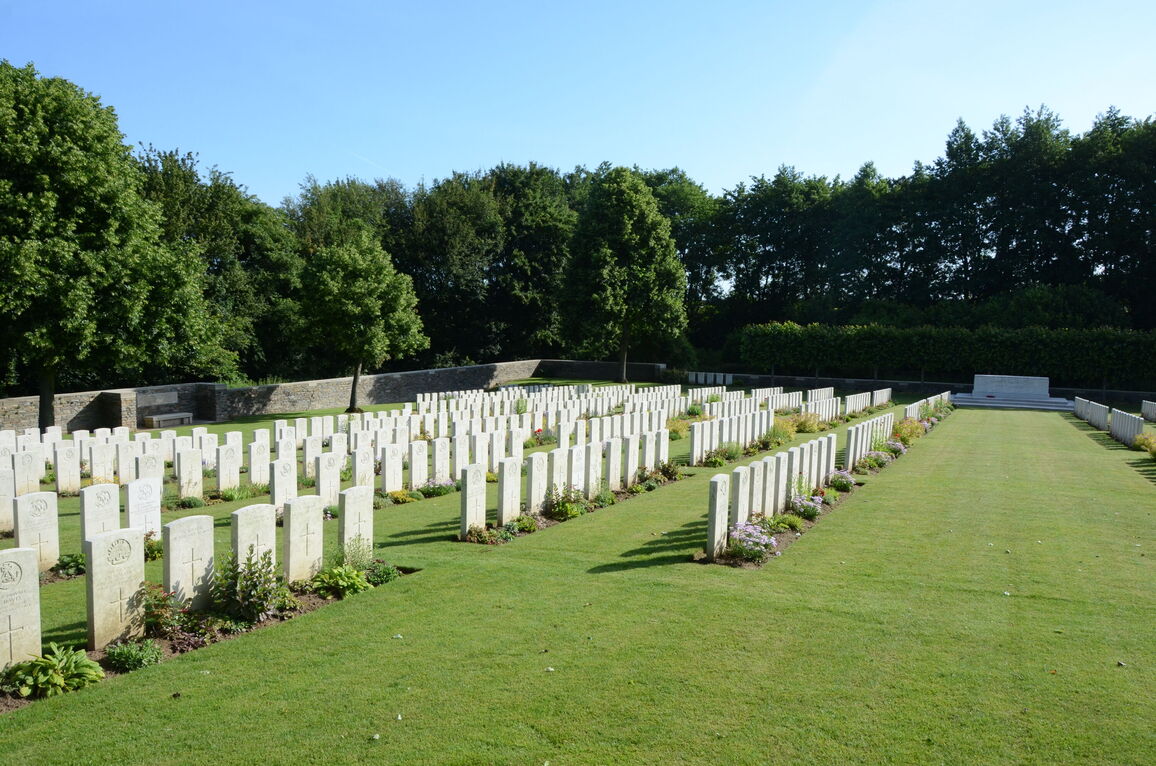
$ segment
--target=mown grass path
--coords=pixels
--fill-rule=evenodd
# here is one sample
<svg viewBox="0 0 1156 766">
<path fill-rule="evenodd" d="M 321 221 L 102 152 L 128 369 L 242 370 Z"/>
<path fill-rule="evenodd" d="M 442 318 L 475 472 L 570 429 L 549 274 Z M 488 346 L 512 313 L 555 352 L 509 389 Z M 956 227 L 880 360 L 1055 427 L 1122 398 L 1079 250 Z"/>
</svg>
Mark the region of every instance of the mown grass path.
<svg viewBox="0 0 1156 766">
<path fill-rule="evenodd" d="M 690 562 L 704 542 L 708 468 L 671 487 L 496 548 L 450 543 L 456 524 L 456 496 L 379 512 L 378 540 L 403 564 L 425 568 L 416 575 L 278 626 L 0 717 L 0 751 L 10 763 L 501 763 L 552 764 L 661 763 L 1151 763 L 1156 757 L 1156 638 L 1153 634 L 1156 485 L 1136 454 L 1116 449 L 1072 417 L 1049 413 L 960 410 L 762 570 L 738 570 Z"/>
</svg>

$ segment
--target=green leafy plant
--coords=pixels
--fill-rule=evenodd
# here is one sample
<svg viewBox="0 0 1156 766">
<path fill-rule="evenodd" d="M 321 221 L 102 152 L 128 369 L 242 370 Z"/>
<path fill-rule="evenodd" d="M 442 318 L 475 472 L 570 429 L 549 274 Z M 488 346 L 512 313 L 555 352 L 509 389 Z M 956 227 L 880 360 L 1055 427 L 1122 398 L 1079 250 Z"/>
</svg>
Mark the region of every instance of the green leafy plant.
<svg viewBox="0 0 1156 766">
<path fill-rule="evenodd" d="M 95 683 L 104 677 L 104 672 L 97 663 L 89 659 L 83 650 L 65 648 L 51 642 L 43 657 L 11 665 L 4 673 L 2 687 L 17 696 L 25 698 L 46 698 L 73 691 Z"/>
<path fill-rule="evenodd" d="M 330 568 L 344 565 L 349 565 L 360 571 L 367 571 L 371 564 L 375 561 L 372 543 L 359 536 L 342 545 L 330 555 L 328 562 Z"/>
<path fill-rule="evenodd" d="M 765 516 L 758 521 L 759 525 L 769 534 L 776 534 L 780 532 L 788 531 L 801 532 L 805 530 L 805 524 L 802 518 L 793 514 L 781 514 L 770 517 Z"/>
<path fill-rule="evenodd" d="M 464 540 L 471 543 L 490 545 L 496 545 L 501 542 L 496 532 L 491 528 L 480 525 L 471 525 L 468 530 Z"/>
<path fill-rule="evenodd" d="M 363 592 L 373 587 L 368 581 L 364 573 L 347 564 L 319 571 L 310 581 L 310 586 L 313 591 L 327 599 L 343 599 L 348 596 Z"/>
<path fill-rule="evenodd" d="M 83 553 L 61 554 L 56 564 L 52 567 L 52 571 L 56 572 L 59 576 L 67 578 L 74 577 L 85 574 L 86 570 L 86 560 Z"/>
<path fill-rule="evenodd" d="M 539 528 L 539 523 L 535 517 L 528 515 L 520 515 L 513 522 L 517 531 L 524 534 L 536 532 Z"/>
<path fill-rule="evenodd" d="M 822 424 L 819 417 L 816 413 L 806 412 L 808 413 L 799 413 L 791 417 L 797 433 L 815 433 L 822 430 Z"/>
<path fill-rule="evenodd" d="M 919 421 L 912 418 L 905 418 L 894 426 L 894 438 L 898 439 L 904 446 L 909 446 L 917 439 L 921 437 L 925 434 L 925 430 L 923 426 Z"/>
<path fill-rule="evenodd" d="M 178 508 L 185 509 L 191 509 L 204 507 L 205 503 L 201 497 L 191 496 L 187 497 L 181 497 L 176 504 Z"/>
<path fill-rule="evenodd" d="M 563 488 L 555 487 L 549 494 L 543 504 L 542 515 L 547 518 L 559 521 L 564 521 L 584 514 L 592 510 L 590 502 L 583 493 L 573 487 L 568 486 Z"/>
<path fill-rule="evenodd" d="M 163 558 L 163 542 L 159 539 L 154 531 L 150 530 L 144 537 L 144 555 L 145 561 L 154 561 Z"/>
<path fill-rule="evenodd" d="M 365 568 L 365 576 L 368 583 L 373 586 L 377 586 L 385 584 L 401 577 L 401 573 L 399 569 L 393 565 L 388 563 L 381 559 L 375 559 Z"/>
<path fill-rule="evenodd" d="M 457 488 L 455 482 L 435 483 L 432 479 L 428 483 L 418 488 L 418 490 L 423 497 L 428 498 L 442 496 L 455 492 Z"/>
<path fill-rule="evenodd" d="M 700 404 L 692 404 L 687 407 L 686 414 L 688 417 L 695 418 L 701 417 L 703 414 L 703 410 Z"/>
<path fill-rule="evenodd" d="M 148 666 L 160 663 L 163 657 L 162 648 L 153 639 L 142 639 L 133 641 L 126 641 L 112 644 L 106 647 L 106 661 L 109 667 L 118 672 L 125 673 Z"/>
<path fill-rule="evenodd" d="M 222 557 L 215 569 L 210 595 L 215 611 L 232 619 L 255 624 L 279 612 L 290 600 L 291 596 L 277 572 L 271 550 L 256 556 L 254 548 L 250 546 L 244 562 L 239 562 L 231 552 Z"/>
<path fill-rule="evenodd" d="M 414 502 L 419 498 L 413 497 L 411 493 L 405 490 L 395 490 L 387 493 L 386 496 L 393 504 L 404 504 Z"/>
</svg>

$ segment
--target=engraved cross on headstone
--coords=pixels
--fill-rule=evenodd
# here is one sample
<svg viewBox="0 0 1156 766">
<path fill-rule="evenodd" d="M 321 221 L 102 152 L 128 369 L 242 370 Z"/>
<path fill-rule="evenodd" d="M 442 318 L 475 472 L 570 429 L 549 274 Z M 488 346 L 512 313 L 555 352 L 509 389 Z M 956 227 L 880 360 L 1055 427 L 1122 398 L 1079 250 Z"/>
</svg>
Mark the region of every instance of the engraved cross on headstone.
<svg viewBox="0 0 1156 766">
<path fill-rule="evenodd" d="M 316 526 L 311 522 L 306 525 L 304 536 L 306 544 L 306 555 L 313 555 L 312 547 L 314 538 L 319 537 L 319 531 Z"/>
<path fill-rule="evenodd" d="M 12 656 L 13 650 L 13 633 L 24 630 L 24 625 L 13 627 L 12 622 L 13 618 L 12 615 L 7 615 L 7 629 L 0 631 L 0 639 L 7 639 L 7 653 L 0 656 L 0 658 L 11 658 L 11 660 L 17 660 Z"/>
<path fill-rule="evenodd" d="M 203 561 L 202 557 L 194 555 L 197 551 L 191 549 L 188 553 L 188 560 L 182 563 L 189 566 L 190 574 L 190 584 L 196 584 L 196 564 Z"/>
<path fill-rule="evenodd" d="M 125 602 L 123 594 L 123 586 L 119 586 L 117 589 L 117 598 L 108 602 L 108 606 L 116 606 L 118 610 L 118 619 L 121 624 L 123 624 L 125 620 Z"/>
</svg>

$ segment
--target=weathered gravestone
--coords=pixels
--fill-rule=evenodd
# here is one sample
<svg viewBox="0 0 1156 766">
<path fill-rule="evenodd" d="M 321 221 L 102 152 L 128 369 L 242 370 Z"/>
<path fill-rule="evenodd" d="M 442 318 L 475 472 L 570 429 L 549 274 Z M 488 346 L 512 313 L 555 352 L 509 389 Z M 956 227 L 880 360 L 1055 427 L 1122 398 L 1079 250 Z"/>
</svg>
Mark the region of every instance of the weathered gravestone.
<svg viewBox="0 0 1156 766">
<path fill-rule="evenodd" d="M 322 567 L 322 557 L 323 553 L 322 532 L 324 501 L 319 495 L 309 495 L 294 498 L 287 501 L 283 515 L 283 542 L 282 559 L 284 567 L 285 578 L 288 582 L 311 579 Z"/>
<path fill-rule="evenodd" d="M 471 526 L 485 527 L 486 481 L 486 466 L 482 464 L 476 464 L 465 467 L 461 475 L 461 513 L 460 536 L 464 540 Z"/>
<path fill-rule="evenodd" d="M 86 580 L 88 649 L 97 650 L 114 641 L 138 637 L 143 633 L 143 601 L 142 594 L 144 575 L 143 530 L 126 528 L 101 533 L 83 541 L 83 551 L 86 557 Z"/>
<path fill-rule="evenodd" d="M 119 487 L 114 484 L 94 484 L 81 489 L 80 494 L 81 539 L 88 539 L 98 534 L 120 528 L 120 510 Z"/>
<path fill-rule="evenodd" d="M 276 530 L 276 507 L 271 503 L 246 506 L 231 513 L 231 544 L 234 557 L 238 563 L 246 563 L 251 553 L 254 563 L 267 551 L 276 560 L 275 546 Z"/>
<path fill-rule="evenodd" d="M 498 508 L 497 523 L 499 527 L 511 522 L 521 514 L 521 486 L 522 482 L 520 461 L 513 458 L 505 458 L 498 464 Z"/>
<path fill-rule="evenodd" d="M 278 508 L 283 508 L 288 501 L 297 496 L 297 464 L 294 457 L 282 457 L 272 462 L 270 469 L 270 483 L 271 503 Z"/>
<path fill-rule="evenodd" d="M 725 474 L 717 474 L 710 480 L 709 495 L 709 504 L 706 555 L 707 560 L 715 560 L 725 549 L 727 540 L 729 505 L 729 494 L 731 478 Z"/>
<path fill-rule="evenodd" d="M 59 540 L 58 503 L 57 494 L 50 492 L 40 492 L 18 497 L 14 503 L 14 530 L 16 546 L 36 550 L 38 571 L 44 572 L 52 568 L 59 561 Z"/>
<path fill-rule="evenodd" d="M 214 565 L 213 516 L 197 515 L 175 520 L 164 525 L 163 535 L 164 553 L 164 588 L 182 601 L 188 600 L 192 609 L 201 610 L 209 605 Z"/>
<path fill-rule="evenodd" d="M 54 448 L 54 467 L 56 478 L 56 493 L 72 495 L 77 494 L 81 488 L 80 465 L 80 453 L 74 444 L 67 442 L 58 442 Z"/>
<path fill-rule="evenodd" d="M 362 544 L 372 549 L 373 543 L 373 501 L 374 491 L 372 485 L 358 485 L 342 491 L 339 498 L 338 529 L 338 541 L 343 550 L 348 545 L 359 539 Z"/>
<path fill-rule="evenodd" d="M 39 587 L 39 574 L 36 551 L 28 548 L 18 547 L 0 551 L 0 668 L 40 657 L 41 651 L 41 641 Z"/>
</svg>

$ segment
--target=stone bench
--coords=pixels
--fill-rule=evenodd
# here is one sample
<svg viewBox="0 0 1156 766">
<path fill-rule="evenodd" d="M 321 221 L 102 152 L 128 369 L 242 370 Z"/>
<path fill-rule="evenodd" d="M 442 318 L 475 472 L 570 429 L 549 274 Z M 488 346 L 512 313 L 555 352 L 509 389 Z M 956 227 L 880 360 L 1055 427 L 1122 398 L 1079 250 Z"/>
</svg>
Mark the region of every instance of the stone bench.
<svg viewBox="0 0 1156 766">
<path fill-rule="evenodd" d="M 192 425 L 193 414 L 186 412 L 175 412 L 149 416 L 144 417 L 144 423 L 147 428 L 162 428 L 177 425 Z"/>
</svg>

